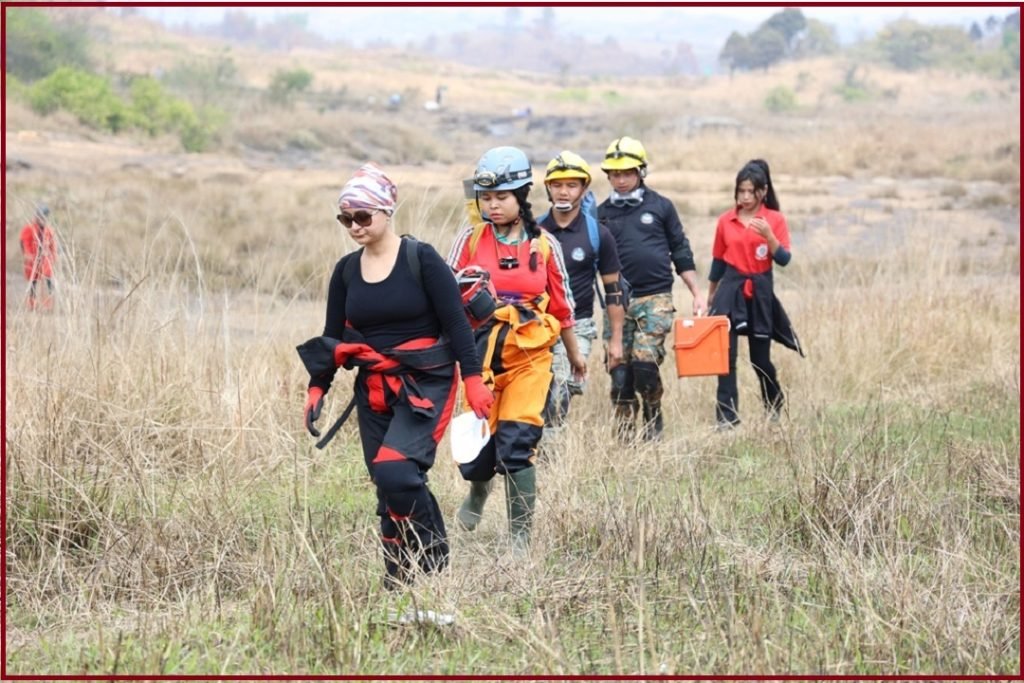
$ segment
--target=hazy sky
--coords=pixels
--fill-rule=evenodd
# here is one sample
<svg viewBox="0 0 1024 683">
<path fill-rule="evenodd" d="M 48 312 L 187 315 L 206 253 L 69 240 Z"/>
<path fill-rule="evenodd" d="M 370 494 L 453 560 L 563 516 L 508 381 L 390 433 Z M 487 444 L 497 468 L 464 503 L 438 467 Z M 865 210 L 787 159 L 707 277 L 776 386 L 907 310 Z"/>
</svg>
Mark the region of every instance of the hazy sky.
<svg viewBox="0 0 1024 683">
<path fill-rule="evenodd" d="M 771 15 L 781 10 L 781 6 L 749 7 L 712 6 L 708 7 L 612 7 L 591 5 L 578 7 L 560 6 L 553 8 L 559 32 L 584 36 L 596 42 L 612 35 L 625 48 L 673 46 L 682 41 L 692 45 L 697 56 L 705 66 L 712 63 L 731 30 L 749 32 Z M 478 6 L 440 7 L 306 7 L 296 4 L 292 6 L 240 8 L 262 23 L 282 14 L 302 14 L 308 16 L 308 29 L 332 39 L 340 39 L 357 46 L 384 39 L 398 45 L 421 41 L 431 35 L 442 36 L 483 26 L 502 26 L 508 21 L 511 8 Z M 818 19 L 835 27 L 840 41 L 846 43 L 871 35 L 885 24 L 903 16 L 925 23 L 967 26 L 973 21 L 983 22 L 990 14 L 1002 19 L 1015 8 L 986 6 L 932 7 L 908 5 L 881 7 L 800 7 L 806 17 Z M 198 3 L 193 7 L 149 7 L 142 10 L 144 14 L 172 25 L 187 21 L 193 24 L 219 23 L 225 7 L 204 7 Z M 541 16 L 544 7 L 518 7 L 519 22 L 528 24 Z"/>
<path fill-rule="evenodd" d="M 450 31 L 462 30 L 467 26 L 504 23 L 509 8 L 474 5 L 454 7 L 351 7 L 305 7 L 300 4 L 283 3 L 280 7 L 240 7 L 259 20 L 269 20 L 280 14 L 301 13 L 320 20 L 309 23 L 312 29 L 335 35 L 340 28 L 350 42 L 359 43 L 361 38 L 372 39 L 391 37 L 398 40 L 423 34 L 422 20 L 426 18 L 431 29 L 448 27 Z M 903 15 L 927 23 L 969 24 L 971 20 L 982 20 L 991 14 L 1002 18 L 1015 8 L 983 6 L 937 7 L 907 5 L 879 7 L 801 7 L 803 14 L 836 26 L 844 40 L 852 39 L 860 28 L 872 29 Z M 730 18 L 743 23 L 757 24 L 780 10 L 782 6 L 748 7 L 713 6 L 704 7 L 612 7 L 591 5 L 576 7 L 560 6 L 553 8 L 556 16 L 570 25 L 563 27 L 568 31 L 573 25 L 585 29 L 599 28 L 614 33 L 643 19 L 667 15 Z M 228 8 L 204 6 L 198 3 L 191 7 L 147 7 L 142 10 L 144 14 L 169 22 L 217 23 Z M 544 8 L 525 7 L 517 9 L 525 21 L 539 17 Z M 344 24 L 351 28 L 358 24 L 358 30 L 344 30 Z"/>
</svg>

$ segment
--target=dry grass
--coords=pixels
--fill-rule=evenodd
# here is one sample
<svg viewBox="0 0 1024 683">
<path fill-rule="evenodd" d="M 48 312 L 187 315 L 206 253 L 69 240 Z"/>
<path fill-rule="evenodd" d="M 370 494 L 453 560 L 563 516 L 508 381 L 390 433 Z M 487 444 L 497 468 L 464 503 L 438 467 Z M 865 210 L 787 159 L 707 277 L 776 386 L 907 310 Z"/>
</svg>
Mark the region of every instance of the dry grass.
<svg viewBox="0 0 1024 683">
<path fill-rule="evenodd" d="M 325 453 L 314 449 L 299 420 L 305 379 L 292 347 L 320 331 L 326 281 L 336 259 L 351 247 L 331 217 L 334 194 L 356 162 L 347 155 L 295 169 L 269 158 L 174 154 L 107 139 L 83 141 L 19 111 L 7 139 L 9 156 L 32 164 L 7 175 L 6 461 L 8 673 L 221 675 L 266 672 L 302 674 L 647 674 L 995 675 L 1019 667 L 1019 210 L 1018 193 L 1019 151 L 1019 99 L 1000 104 L 997 83 L 960 84 L 994 93 L 983 106 L 961 105 L 943 128 L 920 101 L 950 95 L 949 79 L 914 80 L 873 72 L 866 77 L 900 92 L 897 106 L 870 104 L 853 123 L 839 104 L 807 117 L 765 117 L 743 133 L 681 134 L 672 97 L 685 97 L 694 112 L 749 111 L 761 102 L 756 88 L 796 82 L 799 70 L 812 70 L 799 95 L 815 101 L 843 66 L 824 63 L 788 67 L 756 87 L 746 80 L 701 82 L 678 96 L 678 83 L 615 83 L 614 89 L 660 105 L 650 113 L 651 184 L 680 202 L 702 274 L 706 272 L 715 215 L 727 206 L 736 167 L 752 155 L 769 158 L 793 234 L 795 262 L 777 274 L 778 290 L 809 352 L 805 360 L 781 349 L 774 354 L 790 403 L 781 427 L 759 418 L 754 374 L 741 366 L 742 431 L 713 435 L 713 378 L 672 381 L 666 363 L 668 438 L 657 447 L 612 448 L 606 377 L 593 357 L 591 391 L 575 403 L 566 441 L 541 468 L 536 540 L 530 560 L 516 561 L 507 553 L 502 496 L 496 493 L 474 535 L 452 528 L 452 571 L 422 580 L 407 595 L 388 595 L 381 587 L 373 501 L 351 424 Z M 460 220 L 461 178 L 490 139 L 462 133 L 473 144 L 435 162 L 389 165 L 400 187 L 399 228 L 447 249 Z M 39 196 L 49 197 L 64 244 L 58 311 L 33 316 L 21 308 L 15 228 Z M 443 445 L 430 482 L 449 521 L 465 489 Z M 457 614 L 452 627 L 393 625 L 387 612 L 412 606 Z M 347 402 L 347 379 L 341 376 L 328 402 L 328 420 Z M 320 131 L 318 114 L 292 112 L 305 130 Z M 426 89 L 434 82 L 410 72 L 401 85 Z M 597 150 L 620 131 L 606 128 L 591 135 Z M 258 136 L 273 112 L 244 123 Z M 691 302 L 678 290 L 677 309 Z"/>
</svg>

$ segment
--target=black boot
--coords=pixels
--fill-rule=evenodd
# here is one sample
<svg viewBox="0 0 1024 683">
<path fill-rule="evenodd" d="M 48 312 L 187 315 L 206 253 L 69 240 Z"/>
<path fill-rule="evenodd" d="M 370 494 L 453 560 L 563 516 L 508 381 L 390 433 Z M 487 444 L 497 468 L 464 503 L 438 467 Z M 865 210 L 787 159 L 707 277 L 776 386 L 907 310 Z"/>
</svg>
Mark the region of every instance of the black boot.
<svg viewBox="0 0 1024 683">
<path fill-rule="evenodd" d="M 617 439 L 620 444 L 627 444 L 632 442 L 634 438 L 634 422 L 638 404 L 633 384 L 634 380 L 632 366 L 628 364 L 621 364 L 610 370 L 611 388 L 610 395 L 615 412 L 615 426 Z"/>
<path fill-rule="evenodd" d="M 615 404 L 615 428 L 617 440 L 621 444 L 627 444 L 632 443 L 635 437 L 635 416 L 637 407 L 637 402 L 628 402 Z"/>
<path fill-rule="evenodd" d="M 657 441 L 661 439 L 663 428 L 663 420 L 661 410 L 661 400 L 663 393 L 663 386 L 661 380 L 659 367 L 655 362 L 634 362 L 635 389 L 643 403 L 643 431 L 642 436 L 645 441 Z"/>
<path fill-rule="evenodd" d="M 645 402 L 643 406 L 643 417 L 644 421 L 643 430 L 643 439 L 646 441 L 661 441 L 663 434 L 663 417 L 661 409 L 660 402 Z"/>
</svg>

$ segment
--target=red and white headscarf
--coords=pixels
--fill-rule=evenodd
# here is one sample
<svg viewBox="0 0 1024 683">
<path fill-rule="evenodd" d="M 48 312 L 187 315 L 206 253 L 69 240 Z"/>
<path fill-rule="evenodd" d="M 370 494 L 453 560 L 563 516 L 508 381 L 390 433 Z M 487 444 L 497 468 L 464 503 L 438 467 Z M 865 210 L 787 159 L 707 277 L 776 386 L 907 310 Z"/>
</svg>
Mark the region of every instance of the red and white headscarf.
<svg viewBox="0 0 1024 683">
<path fill-rule="evenodd" d="M 349 181 L 343 186 L 338 201 L 339 209 L 381 209 L 389 213 L 393 212 L 397 202 L 397 187 L 384 173 L 379 167 L 372 163 L 368 163 L 360 167 Z"/>
</svg>

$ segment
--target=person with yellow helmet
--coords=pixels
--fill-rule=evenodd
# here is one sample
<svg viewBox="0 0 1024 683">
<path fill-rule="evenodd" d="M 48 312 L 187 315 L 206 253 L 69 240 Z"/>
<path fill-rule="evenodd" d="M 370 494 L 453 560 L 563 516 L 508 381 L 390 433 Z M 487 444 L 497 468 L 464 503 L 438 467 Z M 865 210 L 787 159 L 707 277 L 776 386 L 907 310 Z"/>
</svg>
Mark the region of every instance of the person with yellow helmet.
<svg viewBox="0 0 1024 683">
<path fill-rule="evenodd" d="M 623 273 L 633 288 L 633 295 L 626 312 L 623 336 L 623 363 L 611 369 L 611 398 L 615 407 L 618 436 L 625 441 L 632 441 L 636 414 L 642 400 L 643 435 L 644 440 L 660 440 L 664 428 L 661 407 L 663 388 L 659 370 L 665 356 L 665 340 L 672 326 L 675 310 L 672 297 L 673 267 L 692 295 L 694 316 L 705 313 L 705 300 L 698 283 L 693 254 L 677 212 L 671 201 L 645 185 L 649 158 L 641 142 L 631 137 L 620 137 L 610 143 L 601 166 L 611 185 L 610 195 L 598 208 L 598 217 L 615 239 Z"/>
<path fill-rule="evenodd" d="M 580 352 L 584 358 L 588 357 L 593 343 L 597 336 L 597 328 L 593 317 L 597 280 L 601 281 L 605 296 L 601 304 L 607 311 L 606 327 L 610 327 L 610 337 L 606 346 L 606 366 L 613 368 L 622 362 L 622 333 L 625 314 L 619 261 L 614 238 L 597 220 L 595 199 L 590 189 L 592 178 L 589 164 L 579 155 L 570 151 L 562 151 L 547 164 L 545 175 L 545 188 L 553 209 L 538 219 L 538 223 L 558 240 L 562 248 L 571 290 L 575 301 L 576 337 Z M 554 348 L 553 376 L 545 414 L 545 441 L 563 427 L 572 395 L 582 395 L 586 381 L 574 379 L 564 345 L 560 342 Z"/>
</svg>

